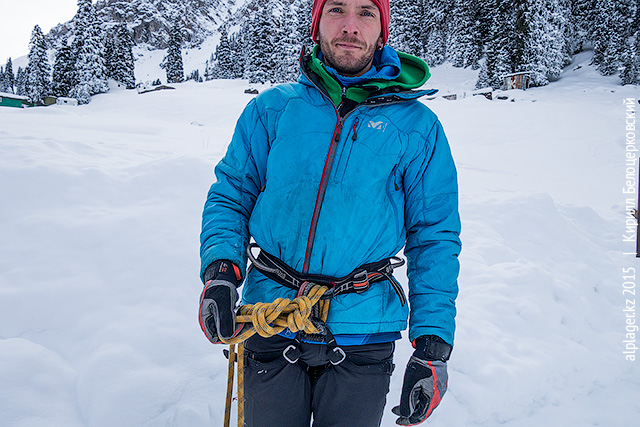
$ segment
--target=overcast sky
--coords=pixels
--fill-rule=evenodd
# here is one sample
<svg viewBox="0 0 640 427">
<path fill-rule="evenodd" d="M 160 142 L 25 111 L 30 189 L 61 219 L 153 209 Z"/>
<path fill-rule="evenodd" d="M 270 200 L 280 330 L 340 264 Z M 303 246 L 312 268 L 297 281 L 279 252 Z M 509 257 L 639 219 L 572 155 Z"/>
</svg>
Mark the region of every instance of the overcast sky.
<svg viewBox="0 0 640 427">
<path fill-rule="evenodd" d="M 8 57 L 14 59 L 28 54 L 28 47 L 32 30 L 36 24 L 40 26 L 44 34 L 59 23 L 65 22 L 73 18 L 77 9 L 77 0 L 0 0 L 0 8 L 2 15 L 0 26 L 0 66 L 4 66 Z"/>
</svg>

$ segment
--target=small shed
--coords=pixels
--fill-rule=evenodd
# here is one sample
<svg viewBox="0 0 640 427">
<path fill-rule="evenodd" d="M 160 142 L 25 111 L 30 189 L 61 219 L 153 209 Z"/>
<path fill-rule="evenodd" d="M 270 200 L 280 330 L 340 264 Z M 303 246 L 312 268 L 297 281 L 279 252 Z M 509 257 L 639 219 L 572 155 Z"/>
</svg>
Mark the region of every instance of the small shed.
<svg viewBox="0 0 640 427">
<path fill-rule="evenodd" d="M 57 97 L 51 96 L 45 96 L 44 101 L 44 105 L 47 106 L 53 105 L 57 103 Z"/>
<path fill-rule="evenodd" d="M 58 99 L 57 97 L 56 104 L 59 105 L 67 105 L 76 106 L 79 104 L 78 103 L 77 99 L 64 97 L 59 97 Z"/>
<path fill-rule="evenodd" d="M 525 90 L 529 88 L 530 82 L 530 76 L 531 72 L 527 71 L 520 72 L 499 76 L 503 81 L 503 90 L 520 89 Z"/>
<path fill-rule="evenodd" d="M 29 101 L 28 97 L 19 95 L 12 94 L 8 93 L 0 92 L 0 106 L 5 107 L 23 108 L 33 105 Z"/>
</svg>

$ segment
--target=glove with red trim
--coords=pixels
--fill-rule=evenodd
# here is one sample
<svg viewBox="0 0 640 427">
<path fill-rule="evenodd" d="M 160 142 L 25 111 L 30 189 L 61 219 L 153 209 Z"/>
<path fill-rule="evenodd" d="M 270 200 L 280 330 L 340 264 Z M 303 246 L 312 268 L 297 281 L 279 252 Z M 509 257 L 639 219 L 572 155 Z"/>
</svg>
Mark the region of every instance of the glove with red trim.
<svg viewBox="0 0 640 427">
<path fill-rule="evenodd" d="M 210 342 L 216 344 L 221 343 L 221 338 L 227 339 L 236 335 L 235 312 L 235 306 L 238 299 L 237 287 L 242 278 L 238 267 L 230 261 L 224 260 L 217 260 L 206 268 L 204 275 L 205 286 L 200 298 L 199 321 L 201 328 Z"/>
<path fill-rule="evenodd" d="M 420 424 L 427 419 L 439 404 L 447 389 L 448 378 L 446 362 L 449 358 L 452 347 L 437 336 L 420 336 L 414 342 L 415 350 L 407 365 L 404 377 L 400 405 L 393 408 L 392 412 L 400 417 L 395 421 L 397 425 L 408 426 Z"/>
</svg>

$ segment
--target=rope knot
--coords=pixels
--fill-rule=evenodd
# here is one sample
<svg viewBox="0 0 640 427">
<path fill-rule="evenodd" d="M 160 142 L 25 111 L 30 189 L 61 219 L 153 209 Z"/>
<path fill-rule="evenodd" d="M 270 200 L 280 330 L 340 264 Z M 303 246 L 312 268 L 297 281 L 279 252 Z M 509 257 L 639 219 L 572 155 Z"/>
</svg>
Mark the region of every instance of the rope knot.
<svg viewBox="0 0 640 427">
<path fill-rule="evenodd" d="M 222 341 L 228 344 L 240 343 L 257 333 L 261 336 L 267 338 L 278 334 L 287 328 L 296 333 L 301 331 L 310 334 L 316 334 L 320 332 L 311 320 L 314 305 L 318 304 L 320 319 L 325 322 L 328 314 L 329 300 L 321 300 L 322 295 L 329 289 L 325 286 L 313 285 L 307 294 L 299 296 L 292 300 L 280 297 L 271 303 L 259 303 L 241 306 L 236 317 L 236 322 L 245 324 L 238 336 Z"/>
</svg>

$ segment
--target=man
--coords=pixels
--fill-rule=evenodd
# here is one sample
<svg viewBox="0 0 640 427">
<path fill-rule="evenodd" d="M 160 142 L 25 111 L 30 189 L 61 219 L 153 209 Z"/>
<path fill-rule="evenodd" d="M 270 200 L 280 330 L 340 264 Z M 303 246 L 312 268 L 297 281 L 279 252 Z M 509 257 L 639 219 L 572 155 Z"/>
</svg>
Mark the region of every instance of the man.
<svg viewBox="0 0 640 427">
<path fill-rule="evenodd" d="M 311 35 L 317 45 L 309 56 L 302 57 L 299 83 L 276 86 L 250 101 L 239 120 L 227 152 L 216 168 L 217 182 L 212 185 L 204 208 L 201 241 L 202 278 L 206 286 L 201 297 L 200 324 L 208 338 L 215 343 L 238 334 L 234 311 L 238 286 L 244 281 L 242 303 L 271 302 L 280 297 L 292 299 L 303 292 L 305 282 L 326 283 L 334 290 L 326 323 L 316 321 L 324 331 L 321 337 L 304 334 L 283 333 L 267 339 L 256 335 L 246 341 L 245 420 L 247 426 L 309 426 L 312 418 L 315 426 L 380 426 L 393 367 L 394 343 L 407 326 L 408 309 L 402 290 L 390 273 L 394 262 L 389 260 L 404 247 L 408 263 L 410 315 L 409 338 L 416 349 L 406 368 L 400 404 L 393 409 L 399 425 L 412 425 L 424 421 L 439 403 L 447 388 L 447 362 L 452 348 L 460 248 L 456 169 L 441 125 L 434 114 L 416 99 L 428 92 L 411 90 L 422 86 L 431 75 L 424 61 L 386 47 L 390 19 L 389 0 L 314 0 Z M 252 269 L 244 276 L 250 237 L 262 250 Z"/>
</svg>

